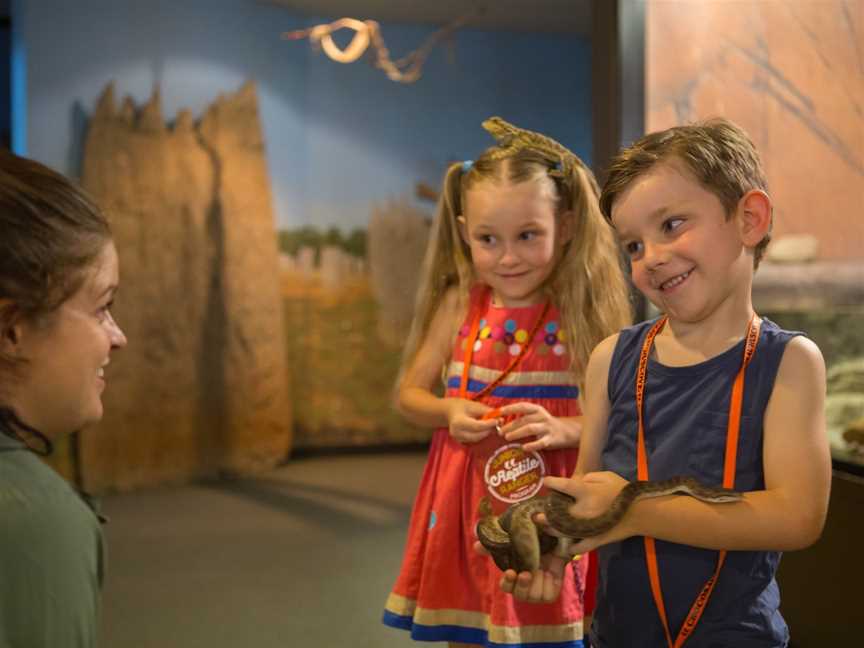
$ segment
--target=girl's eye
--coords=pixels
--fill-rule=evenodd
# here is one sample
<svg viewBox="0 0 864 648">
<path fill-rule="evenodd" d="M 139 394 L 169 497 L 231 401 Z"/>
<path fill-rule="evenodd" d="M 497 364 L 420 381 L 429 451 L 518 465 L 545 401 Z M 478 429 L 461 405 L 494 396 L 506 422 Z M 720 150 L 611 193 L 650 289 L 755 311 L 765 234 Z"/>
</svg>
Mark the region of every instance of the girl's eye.
<svg viewBox="0 0 864 648">
<path fill-rule="evenodd" d="M 520 234 L 520 238 L 523 240 L 528 241 L 535 239 L 539 234 L 535 231 L 525 231 Z"/>
<path fill-rule="evenodd" d="M 495 241 L 495 236 L 488 234 L 482 234 L 477 236 L 478 240 L 485 245 L 492 245 Z"/>
<path fill-rule="evenodd" d="M 624 248 L 629 257 L 634 257 L 638 256 L 641 252 L 643 247 L 641 242 L 636 241 L 632 241 L 624 244 Z"/>
</svg>

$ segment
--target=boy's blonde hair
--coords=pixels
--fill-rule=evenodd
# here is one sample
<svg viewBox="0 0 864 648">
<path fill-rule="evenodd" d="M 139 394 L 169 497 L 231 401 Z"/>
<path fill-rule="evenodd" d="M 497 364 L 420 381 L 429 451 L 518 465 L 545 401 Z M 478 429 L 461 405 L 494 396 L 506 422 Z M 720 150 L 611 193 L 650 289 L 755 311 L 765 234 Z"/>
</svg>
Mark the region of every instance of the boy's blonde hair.
<svg viewBox="0 0 864 648">
<path fill-rule="evenodd" d="M 755 189 L 767 192 L 768 187 L 761 161 L 753 143 L 744 130 L 726 119 L 717 118 L 694 124 L 674 127 L 646 135 L 624 149 L 613 159 L 600 198 L 600 207 L 606 219 L 611 221 L 611 214 L 615 201 L 639 177 L 649 171 L 660 162 L 672 159 L 679 160 L 704 188 L 717 196 L 730 218 L 736 209 L 741 198 L 749 191 Z M 754 269 L 758 266 L 770 239 L 770 230 L 754 249 Z"/>
<path fill-rule="evenodd" d="M 560 312 L 561 324 L 570 352 L 572 369 L 580 382 L 591 351 L 602 339 L 631 323 L 629 291 L 622 267 L 620 253 L 611 228 L 604 220 L 598 206 L 599 191 L 593 175 L 580 159 L 548 138 L 566 154 L 560 154 L 546 147 L 523 144 L 490 147 L 474 163 L 452 163 L 446 174 L 424 262 L 412 325 L 403 356 L 402 367 L 403 371 L 412 363 L 427 332 L 433 317 L 448 289 L 458 287 L 462 308 L 467 305 L 470 287 L 476 279 L 468 246 L 461 237 L 457 218 L 462 215 L 467 192 L 479 183 L 514 184 L 531 181 L 553 182 L 558 199 L 556 235 L 560 236 L 565 215 L 572 219 L 567 225 L 568 240 L 558 246 L 556 265 L 543 289 Z M 542 137 L 538 134 L 516 129 L 521 133 Z"/>
</svg>

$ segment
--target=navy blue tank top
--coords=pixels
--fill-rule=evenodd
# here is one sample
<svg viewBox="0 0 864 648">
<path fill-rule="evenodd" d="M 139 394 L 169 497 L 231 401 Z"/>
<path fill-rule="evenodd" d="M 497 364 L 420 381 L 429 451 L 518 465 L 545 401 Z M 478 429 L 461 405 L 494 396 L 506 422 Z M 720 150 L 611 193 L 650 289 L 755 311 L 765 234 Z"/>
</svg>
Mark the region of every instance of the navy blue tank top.
<svg viewBox="0 0 864 648">
<path fill-rule="evenodd" d="M 708 485 L 722 485 L 728 415 L 732 384 L 742 362 L 744 339 L 739 344 L 705 362 L 683 367 L 664 366 L 652 358 L 648 362 L 644 407 L 645 435 L 650 479 L 659 480 L 688 475 Z M 780 647 L 788 645 L 789 631 L 779 611 L 780 596 L 775 576 L 781 553 L 772 551 L 729 551 L 713 593 L 697 627 L 685 644 L 685 648 L 730 647 Z M 592 645 L 604 648 L 666 646 L 665 636 L 650 588 L 642 536 L 604 546 L 598 550 L 600 574 L 597 606 L 591 631 Z M 737 491 L 764 490 L 762 454 L 764 414 L 787 342 L 796 335 L 764 319 L 756 351 L 746 371 L 735 484 Z M 636 481 L 637 414 L 635 400 L 635 379 L 641 347 L 654 320 L 622 330 L 612 357 L 608 376 L 609 432 L 602 454 L 603 467 L 631 481 Z M 718 552 L 657 540 L 656 547 L 665 606 L 673 640 L 698 593 L 715 569 Z"/>
</svg>

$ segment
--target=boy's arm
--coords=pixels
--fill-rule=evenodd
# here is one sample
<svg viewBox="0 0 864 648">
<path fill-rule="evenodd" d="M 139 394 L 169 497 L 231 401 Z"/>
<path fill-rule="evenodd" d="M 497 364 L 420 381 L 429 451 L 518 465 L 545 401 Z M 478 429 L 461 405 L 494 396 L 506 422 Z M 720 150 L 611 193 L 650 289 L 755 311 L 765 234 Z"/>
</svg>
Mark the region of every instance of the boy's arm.
<svg viewBox="0 0 864 648">
<path fill-rule="evenodd" d="M 825 368 L 821 353 L 813 342 L 803 337 L 797 337 L 788 342 L 764 418 L 763 462 L 765 477 L 765 490 L 745 493 L 742 503 L 711 505 L 689 497 L 675 496 L 643 500 L 635 503 L 619 526 L 603 536 L 587 540 L 574 548 L 580 551 L 635 535 L 645 535 L 673 542 L 711 549 L 746 550 L 794 550 L 809 546 L 820 537 L 827 511 L 831 469 L 829 449 L 824 420 Z M 608 493 L 618 492 L 625 482 L 611 473 L 597 473 L 590 478 L 593 483 L 567 489 L 573 495 L 600 495 L 603 488 Z M 577 503 L 573 513 L 579 514 Z"/>
<path fill-rule="evenodd" d="M 586 370 L 583 410 L 583 427 L 579 454 L 574 476 L 602 469 L 602 450 L 607 438 L 607 424 L 610 407 L 608 396 L 608 376 L 612 356 L 619 337 L 617 333 L 599 343 L 592 352 Z"/>
</svg>

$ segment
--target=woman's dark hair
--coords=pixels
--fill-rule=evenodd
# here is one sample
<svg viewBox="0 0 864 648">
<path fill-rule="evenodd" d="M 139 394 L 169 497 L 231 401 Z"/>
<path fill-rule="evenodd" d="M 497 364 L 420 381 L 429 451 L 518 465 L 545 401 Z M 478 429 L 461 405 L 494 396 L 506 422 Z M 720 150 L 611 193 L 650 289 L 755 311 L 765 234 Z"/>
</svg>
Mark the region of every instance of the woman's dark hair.
<svg viewBox="0 0 864 648">
<path fill-rule="evenodd" d="M 103 213 L 83 190 L 64 176 L 39 163 L 13 154 L 5 149 L 0 149 L 0 333 L 4 333 L 17 321 L 38 321 L 52 313 L 81 286 L 86 276 L 85 270 L 94 262 L 111 236 L 110 227 Z M 16 364 L 0 352 L 0 370 Z"/>
</svg>

